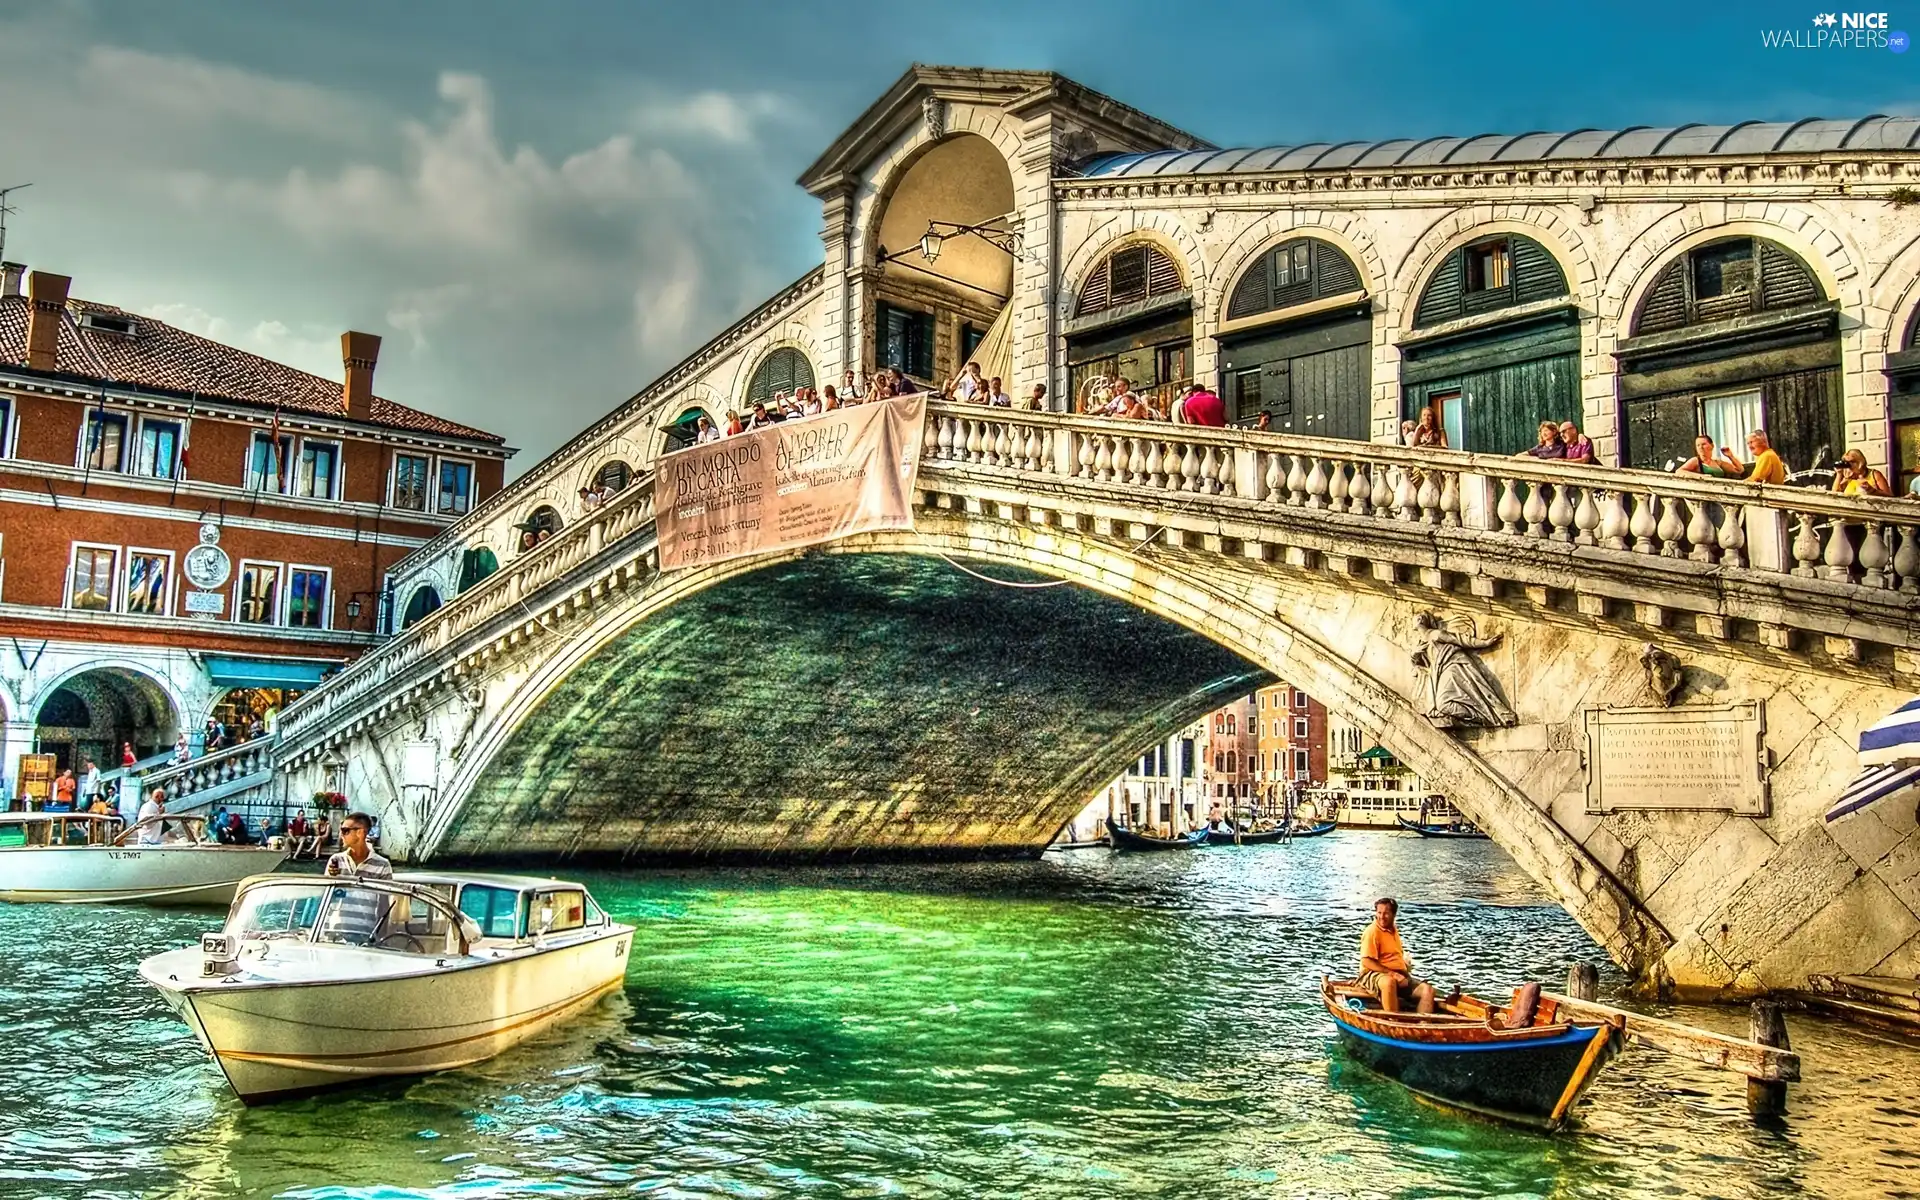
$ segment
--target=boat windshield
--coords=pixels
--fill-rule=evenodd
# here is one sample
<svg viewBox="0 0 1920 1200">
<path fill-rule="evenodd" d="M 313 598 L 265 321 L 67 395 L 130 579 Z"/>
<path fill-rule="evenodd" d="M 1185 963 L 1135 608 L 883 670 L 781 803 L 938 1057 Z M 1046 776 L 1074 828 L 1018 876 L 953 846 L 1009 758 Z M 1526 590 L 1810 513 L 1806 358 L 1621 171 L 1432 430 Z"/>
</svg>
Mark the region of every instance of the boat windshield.
<svg viewBox="0 0 1920 1200">
<path fill-rule="evenodd" d="M 459 932 L 454 929 L 448 910 L 424 897 L 347 884 L 336 884 L 331 887 L 332 896 L 321 921 L 317 940 L 321 942 L 433 955 L 463 952 Z"/>
<path fill-rule="evenodd" d="M 241 897 L 227 923 L 227 931 L 243 937 L 268 938 L 292 935 L 304 936 L 314 928 L 328 889 L 322 884 L 279 884 L 249 888 Z"/>
</svg>

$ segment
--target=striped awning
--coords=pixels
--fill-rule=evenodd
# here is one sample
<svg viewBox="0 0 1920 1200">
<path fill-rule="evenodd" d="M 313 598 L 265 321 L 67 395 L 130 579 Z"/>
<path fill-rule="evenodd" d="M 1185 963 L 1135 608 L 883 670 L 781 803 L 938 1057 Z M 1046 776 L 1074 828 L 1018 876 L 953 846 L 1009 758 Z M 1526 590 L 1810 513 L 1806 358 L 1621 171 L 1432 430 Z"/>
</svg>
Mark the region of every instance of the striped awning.
<svg viewBox="0 0 1920 1200">
<path fill-rule="evenodd" d="M 1862 732 L 1859 738 L 1860 761 L 1863 767 L 1881 766 L 1904 761 L 1920 761 L 1920 698 L 1910 701 Z"/>
<path fill-rule="evenodd" d="M 1869 769 L 1854 779 L 1836 802 L 1825 814 L 1825 821 L 1832 822 L 1887 797 L 1920 785 L 1920 764 L 1904 765 L 1893 764 Z"/>
<path fill-rule="evenodd" d="M 1888 797 L 1920 785 L 1920 698 L 1905 704 L 1861 733 L 1858 741 L 1860 762 L 1864 770 L 1851 782 L 1825 814 L 1825 820 L 1831 822 Z"/>
</svg>

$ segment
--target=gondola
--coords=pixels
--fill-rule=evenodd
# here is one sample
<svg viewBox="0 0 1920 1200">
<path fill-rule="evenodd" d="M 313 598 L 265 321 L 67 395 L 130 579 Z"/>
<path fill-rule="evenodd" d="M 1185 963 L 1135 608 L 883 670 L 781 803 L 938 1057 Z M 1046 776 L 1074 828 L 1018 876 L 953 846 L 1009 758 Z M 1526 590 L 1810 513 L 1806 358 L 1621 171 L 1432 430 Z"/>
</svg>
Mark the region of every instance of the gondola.
<svg viewBox="0 0 1920 1200">
<path fill-rule="evenodd" d="M 1193 830 L 1177 838 L 1165 839 L 1138 833 L 1119 825 L 1109 818 L 1107 826 L 1113 847 L 1117 850 L 1131 850 L 1154 851 L 1189 849 L 1202 844 L 1207 840 L 1207 831 L 1204 827 Z"/>
<path fill-rule="evenodd" d="M 1292 833 L 1292 839 L 1322 836 L 1332 832 L 1337 826 L 1337 822 L 1333 820 L 1328 820 L 1308 826 L 1296 826 Z"/>
<path fill-rule="evenodd" d="M 1274 843 L 1286 840 L 1287 830 L 1283 828 L 1276 828 L 1254 832 L 1242 830 L 1208 828 L 1206 840 L 1208 845 L 1219 846 L 1254 845 Z"/>
<path fill-rule="evenodd" d="M 1531 1015 L 1521 1003 L 1522 989 L 1515 989 L 1514 1005 L 1500 1006 L 1469 996 L 1438 1005 L 1434 1014 L 1386 1013 L 1373 993 L 1348 982 L 1324 979 L 1321 995 L 1348 1056 L 1438 1103 L 1517 1123 L 1552 1130 L 1562 1128 L 1586 1087 L 1622 1045 L 1622 1034 L 1615 1024 L 1559 1020 L 1554 1000 L 1540 997 Z M 1516 1005 L 1526 1022 L 1508 1030 Z"/>
<path fill-rule="evenodd" d="M 1396 819 L 1401 827 L 1415 832 L 1424 837 L 1437 838 L 1472 839 L 1486 839 L 1490 836 L 1471 823 L 1449 824 L 1432 824 L 1413 821 L 1397 816 Z"/>
</svg>

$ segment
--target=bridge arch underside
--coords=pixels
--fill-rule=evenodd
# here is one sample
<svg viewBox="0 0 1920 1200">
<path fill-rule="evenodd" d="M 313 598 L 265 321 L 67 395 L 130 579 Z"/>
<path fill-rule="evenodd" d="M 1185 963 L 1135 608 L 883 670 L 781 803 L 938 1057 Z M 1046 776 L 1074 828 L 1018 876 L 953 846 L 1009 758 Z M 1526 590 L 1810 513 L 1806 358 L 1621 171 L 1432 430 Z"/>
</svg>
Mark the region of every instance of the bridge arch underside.
<svg viewBox="0 0 1920 1200">
<path fill-rule="evenodd" d="M 735 576 L 644 617 L 581 660 L 522 717 L 478 777 L 436 851 L 477 858 L 743 859 L 1034 854 L 1147 744 L 1274 677 L 1240 655 L 1172 621 L 1084 587 L 1053 586 L 1033 572 L 996 564 L 981 571 L 1022 587 L 987 582 L 931 557 L 903 554 L 812 554 Z"/>
</svg>

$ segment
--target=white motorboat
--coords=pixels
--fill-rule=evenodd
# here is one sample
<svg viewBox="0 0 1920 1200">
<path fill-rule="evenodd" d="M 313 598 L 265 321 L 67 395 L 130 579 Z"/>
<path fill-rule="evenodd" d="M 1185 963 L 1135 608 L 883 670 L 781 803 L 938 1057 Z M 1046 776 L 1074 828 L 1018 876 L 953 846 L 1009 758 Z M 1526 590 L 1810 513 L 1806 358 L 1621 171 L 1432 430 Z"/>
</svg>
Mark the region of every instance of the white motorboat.
<svg viewBox="0 0 1920 1200">
<path fill-rule="evenodd" d="M 285 856 L 283 851 L 262 846 L 222 845 L 207 835 L 204 817 L 188 816 L 151 818 L 128 828 L 118 816 L 87 813 L 0 812 L 0 902 L 97 903 L 126 902 L 163 905 L 218 905 L 230 903 L 241 880 L 271 869 Z"/>
<path fill-rule="evenodd" d="M 140 971 L 192 1029 L 240 1097 L 249 1104 L 377 1077 L 434 1072 L 482 1061 L 584 1009 L 624 981 L 634 927 L 611 921 L 580 884 L 507 876 L 409 874 L 386 881 L 271 874 L 243 882 L 222 932 L 203 935 L 201 946 L 166 952 L 143 961 Z"/>
</svg>

